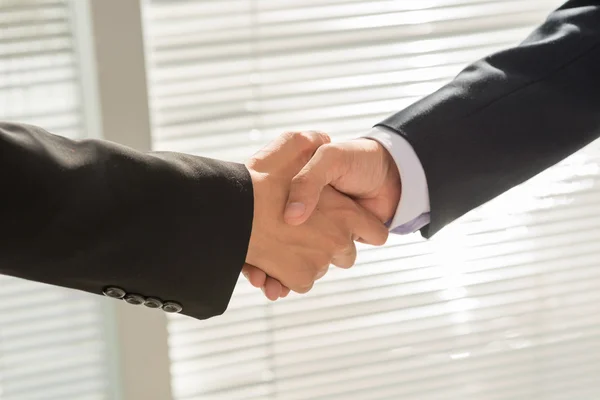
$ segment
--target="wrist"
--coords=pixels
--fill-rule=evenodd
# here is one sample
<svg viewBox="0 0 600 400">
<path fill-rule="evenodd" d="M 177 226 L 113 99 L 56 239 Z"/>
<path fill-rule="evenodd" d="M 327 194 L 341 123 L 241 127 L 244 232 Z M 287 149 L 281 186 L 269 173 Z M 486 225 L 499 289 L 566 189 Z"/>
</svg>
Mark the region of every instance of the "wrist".
<svg viewBox="0 0 600 400">
<path fill-rule="evenodd" d="M 385 186 L 389 191 L 396 203 L 399 202 L 402 190 L 401 179 L 399 168 L 392 155 L 388 149 L 384 146 L 382 144 L 378 143 L 379 148 L 382 155 L 384 167 L 386 170 L 386 179 Z"/>
<path fill-rule="evenodd" d="M 389 221 L 394 217 L 401 197 L 402 191 L 401 177 L 398 164 L 396 162 L 389 149 L 383 144 L 377 140 L 372 138 L 365 138 L 365 140 L 369 140 L 374 143 L 377 149 L 376 153 L 379 158 L 379 162 L 383 171 L 382 174 L 384 177 L 381 187 L 378 194 L 381 198 L 386 200 L 383 206 L 385 223 Z"/>
</svg>

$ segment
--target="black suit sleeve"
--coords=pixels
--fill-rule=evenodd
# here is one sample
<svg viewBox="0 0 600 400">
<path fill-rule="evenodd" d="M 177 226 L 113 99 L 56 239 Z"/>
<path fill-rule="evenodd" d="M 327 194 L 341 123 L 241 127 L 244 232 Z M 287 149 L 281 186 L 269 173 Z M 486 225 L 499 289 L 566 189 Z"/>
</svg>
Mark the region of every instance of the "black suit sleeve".
<svg viewBox="0 0 600 400">
<path fill-rule="evenodd" d="M 469 211 L 530 178 L 585 146 L 600 136 L 600 1 L 574 0 L 568 2 L 551 14 L 543 24 L 518 46 L 492 55 L 469 66 L 450 83 L 435 93 L 383 121 L 380 125 L 394 130 L 405 137 L 414 148 L 424 168 L 429 188 L 431 215 L 431 223 L 421 231 L 428 238 L 446 225 Z"/>
<path fill-rule="evenodd" d="M 245 259 L 253 219 L 253 192 L 249 173 L 243 165 L 174 153 L 140 153 L 112 143 L 91 140 L 78 142 L 52 135 L 36 127 L 18 124 L 0 123 L 0 273 L 51 284 L 102 294 L 105 287 L 116 286 L 128 292 L 180 303 L 184 314 L 201 319 L 220 314 L 225 310 Z"/>
</svg>

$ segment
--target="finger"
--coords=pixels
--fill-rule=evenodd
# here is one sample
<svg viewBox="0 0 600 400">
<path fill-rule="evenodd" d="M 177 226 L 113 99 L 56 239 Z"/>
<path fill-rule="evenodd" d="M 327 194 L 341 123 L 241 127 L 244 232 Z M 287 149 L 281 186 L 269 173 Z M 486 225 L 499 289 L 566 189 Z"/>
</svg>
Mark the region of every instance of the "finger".
<svg viewBox="0 0 600 400">
<path fill-rule="evenodd" d="M 361 238 L 360 237 L 356 237 L 354 240 L 357 242 L 365 244 L 369 244 Z"/>
<path fill-rule="evenodd" d="M 349 217 L 347 221 L 354 236 L 358 237 L 357 241 L 359 242 L 376 246 L 380 246 L 386 243 L 389 233 L 388 228 L 374 215 L 363 208 L 359 205 L 355 205 L 357 211 Z"/>
<path fill-rule="evenodd" d="M 255 287 L 259 288 L 264 287 L 267 276 L 265 272 L 254 266 L 249 264 L 244 264 L 242 269 L 242 273 L 251 284 Z"/>
<path fill-rule="evenodd" d="M 277 300 L 280 296 L 282 292 L 282 284 L 278 280 L 271 277 L 267 277 L 265 283 L 265 284 L 262 288 L 263 292 L 268 299 L 272 301 Z"/>
<path fill-rule="evenodd" d="M 347 247 L 341 253 L 334 255 L 332 260 L 332 264 L 338 267 L 343 268 L 349 268 L 353 266 L 356 260 L 357 252 L 354 242 L 350 241 Z"/>
<path fill-rule="evenodd" d="M 293 167 L 293 173 L 297 172 L 315 152 L 319 146 L 330 143 L 331 139 L 328 135 L 322 132 L 314 131 L 304 131 L 300 132 L 289 132 L 283 133 L 252 156 L 250 164 L 260 170 L 260 165 L 262 161 L 269 159 L 269 164 L 280 164 L 278 165 Z M 301 165 L 297 166 L 290 162 L 290 153 L 299 159 L 305 157 Z"/>
<path fill-rule="evenodd" d="M 306 285 L 293 288 L 289 288 L 291 289 L 295 292 L 300 294 L 304 294 L 309 292 L 312 288 L 314 285 L 314 281 L 313 283 Z"/>
<path fill-rule="evenodd" d="M 321 192 L 324 187 L 339 177 L 344 169 L 344 152 L 333 145 L 325 145 L 318 148 L 311 159 L 293 179 L 291 183 L 289 196 L 284 214 L 284 219 L 288 224 L 297 225 L 304 223 L 310 216 L 318 204 Z"/>
<path fill-rule="evenodd" d="M 275 300 L 279 297 L 285 297 L 289 292 L 289 288 L 285 287 L 276 279 L 268 276 L 260 269 L 249 264 L 245 264 L 242 269 L 242 273 L 254 287 L 263 289 L 263 293 L 271 300 Z M 281 289 L 278 290 L 278 285 Z M 279 295 L 277 295 L 278 291 Z"/>
<path fill-rule="evenodd" d="M 321 269 L 320 270 L 316 275 L 314 279 L 314 281 L 316 281 L 324 277 L 327 273 L 329 269 L 329 264 Z"/>
</svg>

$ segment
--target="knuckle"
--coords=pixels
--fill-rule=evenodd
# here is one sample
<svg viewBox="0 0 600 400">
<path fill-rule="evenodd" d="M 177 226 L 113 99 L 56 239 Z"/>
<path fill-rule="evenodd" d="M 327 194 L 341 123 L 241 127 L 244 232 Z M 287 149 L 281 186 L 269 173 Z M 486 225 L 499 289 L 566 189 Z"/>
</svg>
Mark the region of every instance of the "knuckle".
<svg viewBox="0 0 600 400">
<path fill-rule="evenodd" d="M 331 142 L 331 138 L 330 137 L 327 133 L 320 131 L 310 131 L 314 134 L 317 141 L 322 144 L 327 144 Z"/>
<path fill-rule="evenodd" d="M 328 265 L 324 265 L 315 275 L 314 281 L 316 281 L 324 277 L 327 273 L 329 269 Z"/>
<path fill-rule="evenodd" d="M 330 137 L 326 134 L 322 132 L 312 131 L 304 131 L 302 132 L 289 132 L 290 138 L 294 143 L 299 153 L 305 158 L 310 159 L 317 150 L 321 147 L 326 145 L 331 142 Z"/>
<path fill-rule="evenodd" d="M 382 230 L 381 234 L 379 238 L 379 242 L 375 245 L 381 246 L 384 245 L 387 241 L 389 236 L 389 232 L 388 229 L 382 229 Z"/>
<path fill-rule="evenodd" d="M 296 140 L 296 135 L 297 137 L 300 133 L 301 132 L 293 131 L 286 131 L 280 136 L 286 141 L 292 141 Z"/>
<path fill-rule="evenodd" d="M 342 258 L 337 266 L 341 268 L 348 269 L 352 267 L 355 263 L 356 259 L 356 253 L 355 249 L 351 250 Z"/>
<path fill-rule="evenodd" d="M 389 234 L 389 230 L 383 225 L 373 230 L 372 238 L 373 237 L 371 245 L 376 246 L 380 246 L 384 245 L 387 241 Z"/>
<path fill-rule="evenodd" d="M 248 160 L 248 165 L 253 166 L 259 165 L 263 158 L 262 154 L 256 153 L 257 154 L 253 154 Z"/>
<path fill-rule="evenodd" d="M 321 148 L 318 150 L 322 152 L 324 157 L 335 158 L 339 157 L 343 152 L 343 150 L 336 144 L 328 144 L 321 147 L 319 147 Z"/>
<path fill-rule="evenodd" d="M 344 254 L 349 252 L 351 245 L 348 241 L 348 239 L 337 239 L 335 243 L 335 246 L 334 250 L 336 251 L 336 254 Z"/>
<path fill-rule="evenodd" d="M 363 237 L 364 243 L 374 246 L 381 246 L 386 243 L 389 236 L 389 232 L 385 225 L 376 229 L 372 229 L 369 236 L 368 240 Z"/>
<path fill-rule="evenodd" d="M 311 184 L 312 179 L 309 173 L 302 173 L 294 177 L 292 181 L 292 185 L 302 186 L 306 186 Z"/>
<path fill-rule="evenodd" d="M 334 254 L 339 254 L 347 252 L 349 248 L 350 244 L 350 238 L 346 237 L 341 234 L 338 234 L 331 237 L 330 242 L 330 251 Z"/>
<path fill-rule="evenodd" d="M 304 288 L 311 288 L 315 280 L 315 271 L 316 267 L 313 265 L 305 269 L 300 276 L 298 276 L 297 284 L 297 288 L 301 290 Z"/>
<path fill-rule="evenodd" d="M 300 132 L 302 136 L 303 136 L 312 144 L 323 145 L 327 143 L 330 143 L 331 140 L 329 136 L 325 133 L 321 131 L 317 131 L 311 130 L 310 131 L 306 131 Z"/>
<path fill-rule="evenodd" d="M 300 285 L 295 291 L 298 293 L 303 294 L 307 293 L 311 290 L 313 286 L 313 282 L 308 283 L 303 285 Z"/>
<path fill-rule="evenodd" d="M 329 262 L 327 262 L 320 264 L 313 272 L 312 281 L 314 282 L 325 274 L 328 268 Z"/>
<path fill-rule="evenodd" d="M 304 152 L 314 148 L 315 144 L 314 135 L 308 132 L 291 132 L 292 138 L 294 143 L 298 150 Z"/>
<path fill-rule="evenodd" d="M 350 268 L 353 267 L 356 261 L 357 255 L 355 251 L 348 259 L 348 263 L 346 268 Z"/>
<path fill-rule="evenodd" d="M 336 259 L 333 265 L 337 266 L 335 267 L 346 269 L 350 267 L 349 262 L 344 258 L 340 259 Z"/>
</svg>

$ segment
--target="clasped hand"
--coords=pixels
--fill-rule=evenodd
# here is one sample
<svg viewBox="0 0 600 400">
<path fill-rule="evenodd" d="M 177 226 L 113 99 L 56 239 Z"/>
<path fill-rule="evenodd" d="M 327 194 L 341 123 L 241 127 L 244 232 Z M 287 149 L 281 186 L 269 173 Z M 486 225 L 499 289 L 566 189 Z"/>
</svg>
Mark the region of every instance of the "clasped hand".
<svg viewBox="0 0 600 400">
<path fill-rule="evenodd" d="M 242 271 L 251 284 L 262 289 L 270 301 L 287 296 L 290 290 L 300 293 L 307 293 L 316 281 L 325 275 L 330 264 L 344 268 L 352 267 L 356 258 L 355 240 L 372 245 L 382 245 L 387 241 L 388 230 L 384 223 L 393 217 L 400 197 L 400 180 L 398 170 L 392 158 L 382 146 L 374 140 L 362 139 L 332 145 L 327 134 L 316 132 L 296 132 L 284 134 L 254 155 L 246 164 L 252 179 L 254 194 L 254 210 L 253 225 L 245 264 Z"/>
</svg>

